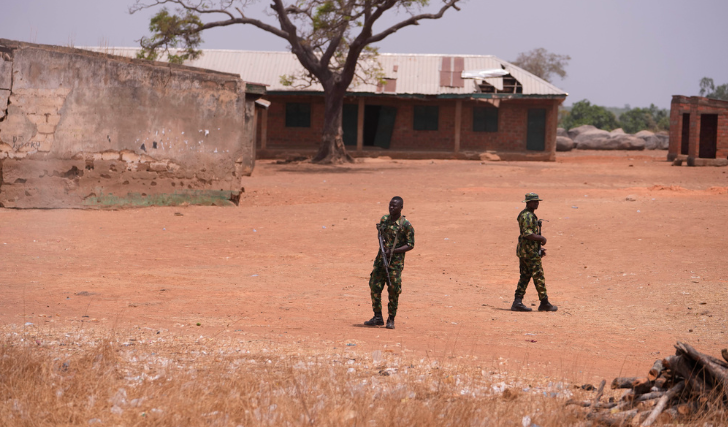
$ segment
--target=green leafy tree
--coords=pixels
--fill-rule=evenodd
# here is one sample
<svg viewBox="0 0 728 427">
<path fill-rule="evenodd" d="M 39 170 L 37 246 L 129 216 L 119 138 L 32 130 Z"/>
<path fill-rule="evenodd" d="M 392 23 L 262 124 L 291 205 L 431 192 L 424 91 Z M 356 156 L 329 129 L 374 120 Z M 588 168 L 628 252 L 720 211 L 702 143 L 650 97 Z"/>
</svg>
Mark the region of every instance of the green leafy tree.
<svg viewBox="0 0 728 427">
<path fill-rule="evenodd" d="M 660 109 L 652 103 L 649 108 L 637 108 L 631 109 L 621 114 L 619 118 L 619 122 L 624 131 L 628 133 L 636 133 L 642 130 L 660 131 L 669 129 L 669 112 L 665 109 Z"/>
<path fill-rule="evenodd" d="M 619 120 L 620 125 L 625 132 L 633 134 L 646 129 L 654 129 L 656 125 L 648 109 L 638 108 L 634 108 L 621 114 Z"/>
<path fill-rule="evenodd" d="M 699 95 L 709 98 L 728 101 L 728 83 L 716 87 L 712 78 L 704 77 L 700 82 L 700 90 Z"/>
<path fill-rule="evenodd" d="M 605 108 L 597 105 L 592 105 L 587 99 L 574 103 L 569 114 L 565 116 L 561 125 L 567 129 L 584 125 L 592 125 L 600 129 L 611 131 L 619 126 L 616 116 Z"/>
<path fill-rule="evenodd" d="M 138 0 L 130 9 L 130 14 L 145 9 L 173 5 L 178 7 L 178 14 L 171 15 L 164 7 L 153 17 L 150 25 L 151 37 L 141 39 L 142 57 L 156 60 L 159 49 L 171 53 L 170 48 L 178 48 L 170 58 L 178 62 L 200 56 L 200 33 L 209 29 L 234 25 L 250 25 L 287 40 L 291 50 L 305 70 L 304 83 L 318 82 L 323 87 L 325 106 L 322 141 L 313 162 L 322 163 L 339 163 L 352 160 L 345 150 L 341 125 L 344 96 L 349 86 L 361 73 L 363 63 L 376 56 L 375 44 L 405 27 L 419 25 L 420 21 L 439 19 L 450 9 L 460 10 L 457 5 L 464 0 L 441 0 L 431 13 L 426 13 L 431 0 L 270 0 L 270 22 L 249 17 L 246 13 L 258 0 Z M 388 17 L 386 26 L 375 31 L 374 26 L 384 15 L 401 16 L 401 20 L 392 24 Z M 293 85 L 298 76 L 281 76 L 283 82 Z M 377 71 L 375 67 L 364 74 L 361 78 L 376 77 Z M 203 22 L 202 16 L 212 18 Z"/>
<path fill-rule="evenodd" d="M 511 61 L 514 65 L 518 66 L 550 83 L 553 75 L 557 75 L 563 80 L 567 75 L 565 69 L 571 59 L 569 55 L 562 55 L 551 53 L 543 48 L 539 48 L 526 52 L 520 53 L 515 61 Z"/>
</svg>

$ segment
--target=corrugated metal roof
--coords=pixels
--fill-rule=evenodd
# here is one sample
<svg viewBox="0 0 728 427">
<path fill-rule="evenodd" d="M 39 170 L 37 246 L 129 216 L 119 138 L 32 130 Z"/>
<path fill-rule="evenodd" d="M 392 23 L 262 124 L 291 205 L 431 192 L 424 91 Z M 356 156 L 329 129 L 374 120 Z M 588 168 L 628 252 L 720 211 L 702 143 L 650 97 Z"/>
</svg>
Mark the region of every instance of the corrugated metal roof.
<svg viewBox="0 0 728 427">
<path fill-rule="evenodd" d="M 475 70 L 499 68 L 503 67 L 523 85 L 523 95 L 555 95 L 567 96 L 566 92 L 538 77 L 506 61 L 489 55 L 396 54 L 381 53 L 378 59 L 386 78 L 393 78 L 397 80 L 396 91 L 388 94 L 415 95 L 473 94 L 477 92 L 476 83 L 474 79 L 466 79 L 464 87 L 448 87 L 440 86 L 440 70 L 443 57 L 464 57 L 464 70 Z M 186 65 L 224 72 L 239 74 L 244 81 L 267 84 L 267 91 L 322 91 L 321 86 L 317 84 L 304 88 L 285 86 L 281 83 L 281 75 L 301 75 L 303 68 L 293 54 L 289 52 L 246 51 L 209 49 L 203 51 L 203 55 L 197 60 L 184 62 Z M 92 48 L 85 49 L 129 57 L 135 57 L 140 48 Z M 378 93 L 376 84 L 352 84 L 348 92 Z M 484 79 L 497 88 L 502 90 L 502 78 Z"/>
</svg>

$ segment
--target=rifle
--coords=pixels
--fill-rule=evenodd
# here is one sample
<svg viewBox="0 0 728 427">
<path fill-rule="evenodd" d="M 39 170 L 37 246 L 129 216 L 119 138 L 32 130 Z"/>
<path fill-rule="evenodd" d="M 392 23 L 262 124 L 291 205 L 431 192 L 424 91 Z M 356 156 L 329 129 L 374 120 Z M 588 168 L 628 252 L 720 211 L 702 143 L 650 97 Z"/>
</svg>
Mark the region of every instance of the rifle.
<svg viewBox="0 0 728 427">
<path fill-rule="evenodd" d="M 392 286 L 391 279 L 389 272 L 389 265 L 393 256 L 393 251 L 396 246 L 397 241 L 397 237 L 396 233 L 392 248 L 392 253 L 388 260 L 386 254 L 385 247 L 382 235 L 382 231 L 379 224 L 376 225 L 378 232 L 378 238 L 383 262 L 387 275 L 388 286 Z"/>
<path fill-rule="evenodd" d="M 548 222 L 548 220 L 543 220 L 539 219 L 537 223 L 538 223 L 538 235 L 540 236 L 542 235 L 541 230 L 542 226 L 542 222 L 544 221 Z M 541 247 L 541 243 L 539 241 L 538 246 L 538 252 L 540 257 L 542 257 L 544 255 L 544 251 Z"/>
</svg>

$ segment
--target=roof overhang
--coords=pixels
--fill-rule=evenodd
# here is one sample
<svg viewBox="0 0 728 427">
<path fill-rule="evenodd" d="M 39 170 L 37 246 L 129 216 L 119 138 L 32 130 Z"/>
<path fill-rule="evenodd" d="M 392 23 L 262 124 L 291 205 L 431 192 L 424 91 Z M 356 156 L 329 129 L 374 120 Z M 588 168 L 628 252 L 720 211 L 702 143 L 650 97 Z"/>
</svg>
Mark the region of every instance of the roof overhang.
<svg viewBox="0 0 728 427">
<path fill-rule="evenodd" d="M 502 100 L 517 99 L 565 99 L 567 94 L 552 95 L 534 94 L 477 93 L 461 94 L 441 94 L 437 95 L 419 94 L 385 94 L 366 92 L 346 92 L 345 97 L 370 97 L 393 98 L 418 99 L 494 99 Z M 280 95 L 297 96 L 323 96 L 323 91 L 268 91 L 266 95 L 273 96 Z"/>
</svg>

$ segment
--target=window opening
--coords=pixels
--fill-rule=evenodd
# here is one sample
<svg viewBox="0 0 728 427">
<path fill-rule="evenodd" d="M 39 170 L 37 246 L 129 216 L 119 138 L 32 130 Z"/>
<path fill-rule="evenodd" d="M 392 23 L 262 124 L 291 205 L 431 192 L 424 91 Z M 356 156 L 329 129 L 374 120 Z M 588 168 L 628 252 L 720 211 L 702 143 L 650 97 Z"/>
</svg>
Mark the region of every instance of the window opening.
<svg viewBox="0 0 728 427">
<path fill-rule="evenodd" d="M 286 127 L 310 127 L 310 123 L 311 107 L 310 103 L 286 103 L 286 112 L 285 123 Z"/>
<path fill-rule="evenodd" d="M 490 107 L 473 107 L 473 132 L 498 132 L 498 109 Z"/>
<path fill-rule="evenodd" d="M 414 111 L 413 130 L 438 130 L 439 118 L 439 106 L 423 106 L 414 106 Z"/>
</svg>

